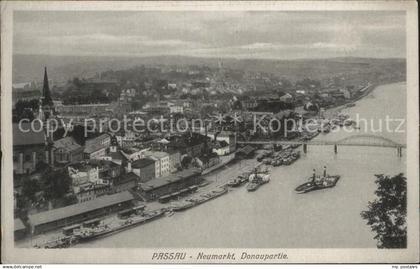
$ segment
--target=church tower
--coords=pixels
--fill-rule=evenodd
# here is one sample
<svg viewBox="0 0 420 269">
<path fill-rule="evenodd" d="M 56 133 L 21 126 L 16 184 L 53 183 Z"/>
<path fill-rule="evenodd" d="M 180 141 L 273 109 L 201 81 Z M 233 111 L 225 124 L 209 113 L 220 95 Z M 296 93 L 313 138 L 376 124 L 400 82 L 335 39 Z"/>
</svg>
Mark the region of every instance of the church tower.
<svg viewBox="0 0 420 269">
<path fill-rule="evenodd" d="M 45 134 L 45 162 L 51 166 L 54 166 L 55 160 L 54 161 L 53 140 L 53 135 L 47 128 L 46 121 L 50 118 L 54 116 L 54 106 L 49 88 L 49 84 L 47 72 L 47 68 L 45 66 L 44 72 L 44 76 L 42 96 L 41 96 L 39 104 L 39 111 L 38 118 L 43 122 Z"/>
<path fill-rule="evenodd" d="M 116 137 L 115 136 L 114 134 L 111 138 L 111 141 L 110 152 L 114 152 L 113 153 L 117 152 L 118 146 L 118 142 Z"/>
<path fill-rule="evenodd" d="M 42 96 L 40 100 L 39 113 L 39 117 L 43 122 L 52 116 L 53 116 L 54 112 L 54 106 L 51 95 L 49 85 L 48 77 L 47 73 L 47 69 L 45 66 L 44 72 L 44 76 L 43 87 Z"/>
</svg>

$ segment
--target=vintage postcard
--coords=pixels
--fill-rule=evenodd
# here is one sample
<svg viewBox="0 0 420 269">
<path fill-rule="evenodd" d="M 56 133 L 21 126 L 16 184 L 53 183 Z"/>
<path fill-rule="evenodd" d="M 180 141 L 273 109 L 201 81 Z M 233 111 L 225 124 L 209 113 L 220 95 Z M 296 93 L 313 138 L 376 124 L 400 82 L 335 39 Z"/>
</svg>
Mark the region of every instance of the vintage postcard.
<svg viewBox="0 0 420 269">
<path fill-rule="evenodd" d="M 419 160 L 418 45 L 417 4 L 413 1 L 365 1 L 195 2 L 31 1 L 1 2 L 1 230 L 3 263 L 386 263 L 414 263 L 419 261 Z"/>
</svg>

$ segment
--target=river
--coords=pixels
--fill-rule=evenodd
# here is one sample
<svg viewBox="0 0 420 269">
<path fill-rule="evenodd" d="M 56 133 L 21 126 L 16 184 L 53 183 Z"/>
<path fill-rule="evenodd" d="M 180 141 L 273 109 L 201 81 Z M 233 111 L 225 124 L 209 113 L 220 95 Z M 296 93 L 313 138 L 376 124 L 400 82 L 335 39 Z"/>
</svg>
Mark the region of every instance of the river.
<svg viewBox="0 0 420 269">
<path fill-rule="evenodd" d="M 250 193 L 243 187 L 234 190 L 228 194 L 192 209 L 132 229 L 115 235 L 75 246 L 81 248 L 87 247 L 104 248 L 120 247 L 129 248 L 155 247 L 164 248 L 191 248 L 195 247 L 212 248 L 340 248 L 373 248 L 377 246 L 369 226 L 360 216 L 360 212 L 366 209 L 368 202 L 374 199 L 375 183 L 375 175 L 380 173 L 392 175 L 406 171 L 405 150 L 402 158 L 397 157 L 396 149 L 368 147 L 338 147 L 338 154 L 334 155 L 333 146 L 308 146 L 308 153 L 292 165 L 286 167 L 282 166 L 273 168 L 271 182 L 259 188 L 256 192 Z M 379 120 L 387 115 L 393 118 L 406 118 L 406 83 L 396 83 L 377 87 L 368 96 L 357 102 L 356 106 L 342 110 L 353 118 L 358 114 L 362 118 Z M 340 174 L 341 178 L 336 187 L 306 194 L 295 194 L 294 189 L 311 175 L 313 167 L 320 172 L 325 164 L 330 174 Z M 334 140 L 351 135 L 341 130 L 335 133 L 321 134 L 315 139 Z M 405 144 L 405 133 L 389 133 L 385 131 L 379 134 Z M 394 128 L 399 124 L 393 123 Z"/>
</svg>

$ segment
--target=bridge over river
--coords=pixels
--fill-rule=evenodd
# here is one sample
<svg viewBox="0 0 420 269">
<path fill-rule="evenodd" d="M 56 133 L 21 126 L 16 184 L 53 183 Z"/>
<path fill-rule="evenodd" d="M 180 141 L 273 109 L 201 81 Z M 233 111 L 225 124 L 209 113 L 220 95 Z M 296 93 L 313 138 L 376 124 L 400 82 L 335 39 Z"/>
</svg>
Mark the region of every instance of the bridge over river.
<svg viewBox="0 0 420 269">
<path fill-rule="evenodd" d="M 406 145 L 394 141 L 381 135 L 362 134 L 360 135 L 354 135 L 343 138 L 335 141 L 329 140 L 309 140 L 305 141 L 277 140 L 259 140 L 241 141 L 237 141 L 237 144 L 261 144 L 282 145 L 286 145 L 299 144 L 303 145 L 303 150 L 306 154 L 308 145 L 316 145 L 321 146 L 334 145 L 334 152 L 337 153 L 338 151 L 338 146 L 346 146 L 369 147 L 375 147 L 396 148 L 398 156 L 402 157 L 402 148 L 406 148 Z"/>
</svg>

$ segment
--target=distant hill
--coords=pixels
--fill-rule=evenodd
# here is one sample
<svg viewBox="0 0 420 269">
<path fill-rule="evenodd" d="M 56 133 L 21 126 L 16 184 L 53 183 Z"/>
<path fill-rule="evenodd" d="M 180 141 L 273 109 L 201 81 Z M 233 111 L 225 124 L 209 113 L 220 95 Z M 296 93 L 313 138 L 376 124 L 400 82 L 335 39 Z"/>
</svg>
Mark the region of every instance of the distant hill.
<svg viewBox="0 0 420 269">
<path fill-rule="evenodd" d="M 397 58 L 384 59 L 364 58 L 356 58 L 352 57 L 346 58 L 312 59 L 286 60 L 253 59 L 213 58 L 205 58 L 178 56 L 125 57 L 114 56 L 106 57 L 102 57 L 88 56 L 84 57 L 74 56 L 64 56 L 22 55 L 14 55 L 13 60 L 13 83 L 32 81 L 41 81 L 43 73 L 43 67 L 47 65 L 49 72 L 49 78 L 58 81 L 65 81 L 74 77 L 91 77 L 96 74 L 109 70 L 119 70 L 141 65 L 155 65 L 159 64 L 184 66 L 191 65 L 204 65 L 215 68 L 222 62 L 224 67 L 232 69 L 270 73 L 293 80 L 296 80 L 305 77 L 320 79 L 348 74 L 354 74 L 373 73 L 390 75 L 393 79 L 405 80 L 405 59 Z"/>
</svg>

